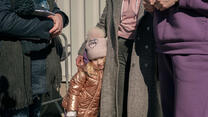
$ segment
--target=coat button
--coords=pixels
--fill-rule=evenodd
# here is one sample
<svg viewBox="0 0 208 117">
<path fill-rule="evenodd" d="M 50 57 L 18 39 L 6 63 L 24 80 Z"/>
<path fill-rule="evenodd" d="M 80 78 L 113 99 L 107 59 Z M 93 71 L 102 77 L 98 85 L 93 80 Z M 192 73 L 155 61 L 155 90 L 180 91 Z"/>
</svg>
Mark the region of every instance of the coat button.
<svg viewBox="0 0 208 117">
<path fill-rule="evenodd" d="M 148 26 L 146 28 L 148 32 L 150 29 L 150 27 Z"/>
<path fill-rule="evenodd" d="M 145 45 L 145 49 L 148 49 L 150 47 L 147 45 Z"/>
<path fill-rule="evenodd" d="M 148 66 L 148 64 L 146 63 L 144 65 L 146 69 Z"/>
</svg>

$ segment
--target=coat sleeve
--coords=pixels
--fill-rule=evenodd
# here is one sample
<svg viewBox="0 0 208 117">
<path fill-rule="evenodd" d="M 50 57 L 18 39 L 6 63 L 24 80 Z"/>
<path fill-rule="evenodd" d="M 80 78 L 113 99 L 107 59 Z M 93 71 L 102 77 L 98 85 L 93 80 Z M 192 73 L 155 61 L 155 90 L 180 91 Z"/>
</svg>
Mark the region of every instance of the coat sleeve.
<svg viewBox="0 0 208 117">
<path fill-rule="evenodd" d="M 79 99 L 78 100 L 81 91 L 83 87 L 86 80 L 86 76 L 87 77 L 83 71 L 81 70 L 79 70 L 78 73 L 75 74 L 75 75 L 70 82 L 70 85 L 68 93 L 67 109 L 67 112 L 72 111 L 77 111 L 78 107 L 78 103 Z"/>
<path fill-rule="evenodd" d="M 102 31 L 103 29 L 106 34 L 106 23 L 107 13 L 108 9 L 107 11 L 108 7 L 108 1 L 110 0 L 106 0 L 106 5 L 100 18 L 99 21 L 96 26 L 102 29 Z"/>
<path fill-rule="evenodd" d="M 208 16 L 207 11 L 208 13 L 208 1 L 206 0 L 179 0 L 179 7 L 180 7 L 193 10 L 204 15 Z"/>
<path fill-rule="evenodd" d="M 37 40 L 44 39 L 50 39 L 50 36 L 49 31 L 53 26 L 53 21 L 49 19 L 43 18 L 34 17 L 30 18 L 25 18 L 18 16 L 15 12 L 11 10 L 11 7 L 10 0 L 0 0 L 0 36 L 13 36 L 17 38 L 24 38 Z"/>
<path fill-rule="evenodd" d="M 55 1 L 53 2 L 54 6 L 53 4 L 54 8 L 52 12 L 57 13 L 58 13 L 62 16 L 63 20 L 64 27 L 67 26 L 69 22 L 68 17 L 64 12 L 60 10 Z"/>
</svg>

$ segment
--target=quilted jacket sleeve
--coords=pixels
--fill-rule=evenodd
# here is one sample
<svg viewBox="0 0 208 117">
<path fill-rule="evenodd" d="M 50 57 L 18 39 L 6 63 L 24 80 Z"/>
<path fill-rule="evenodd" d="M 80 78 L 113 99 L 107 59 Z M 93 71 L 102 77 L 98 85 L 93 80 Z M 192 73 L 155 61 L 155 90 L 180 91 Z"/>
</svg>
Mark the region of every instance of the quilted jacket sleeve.
<svg viewBox="0 0 208 117">
<path fill-rule="evenodd" d="M 68 95 L 67 105 L 67 109 L 65 109 L 69 112 L 70 111 L 77 111 L 78 105 L 78 99 L 80 92 L 81 91 L 86 80 L 86 76 L 84 72 L 81 70 L 79 70 L 75 75 L 70 82 L 70 86 L 69 89 L 67 96 Z"/>
</svg>

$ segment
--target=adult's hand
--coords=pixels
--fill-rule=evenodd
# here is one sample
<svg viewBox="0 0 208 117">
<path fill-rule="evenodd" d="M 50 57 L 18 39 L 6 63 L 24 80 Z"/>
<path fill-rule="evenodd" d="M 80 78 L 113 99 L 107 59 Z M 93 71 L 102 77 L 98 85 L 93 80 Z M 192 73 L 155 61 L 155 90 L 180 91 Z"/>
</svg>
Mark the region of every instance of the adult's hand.
<svg viewBox="0 0 208 117">
<path fill-rule="evenodd" d="M 177 1 L 178 3 L 178 0 L 156 0 L 155 5 L 154 5 L 156 9 L 161 10 L 159 11 L 163 11 L 173 6 L 173 4 L 174 6 Z"/>
<path fill-rule="evenodd" d="M 52 38 L 53 38 L 59 35 L 60 34 L 61 34 L 63 27 L 63 19 L 61 15 L 57 13 L 55 15 L 51 15 L 47 17 L 51 19 L 52 19 L 54 23 L 54 24 L 53 28 L 48 32 L 50 33 Z"/>
<path fill-rule="evenodd" d="M 144 0 L 150 3 L 150 5 L 154 6 L 154 5 L 156 1 L 157 0 Z"/>
<path fill-rule="evenodd" d="M 83 55 L 82 57 L 82 55 L 78 55 L 76 59 L 76 65 L 79 67 L 83 65 L 84 65 Z"/>
<path fill-rule="evenodd" d="M 155 8 L 154 7 L 155 0 L 144 0 L 143 3 L 145 10 L 149 12 L 153 12 Z"/>
</svg>

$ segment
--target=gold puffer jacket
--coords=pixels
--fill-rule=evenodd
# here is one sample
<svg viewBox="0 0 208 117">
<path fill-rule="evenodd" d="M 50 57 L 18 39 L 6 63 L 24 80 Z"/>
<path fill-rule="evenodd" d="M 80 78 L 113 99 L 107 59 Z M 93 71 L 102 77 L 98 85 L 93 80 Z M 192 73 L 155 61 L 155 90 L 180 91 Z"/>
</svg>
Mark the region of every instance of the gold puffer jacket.
<svg viewBox="0 0 208 117">
<path fill-rule="evenodd" d="M 80 67 L 78 67 L 78 71 L 73 77 L 70 82 L 68 92 L 66 96 L 65 96 L 63 100 L 62 105 L 67 111 L 67 112 L 72 111 L 76 111 L 77 113 L 77 117 L 97 117 L 99 108 L 99 104 L 101 89 L 102 82 L 102 78 L 105 60 L 105 57 L 91 61 L 85 65 Z"/>
</svg>

